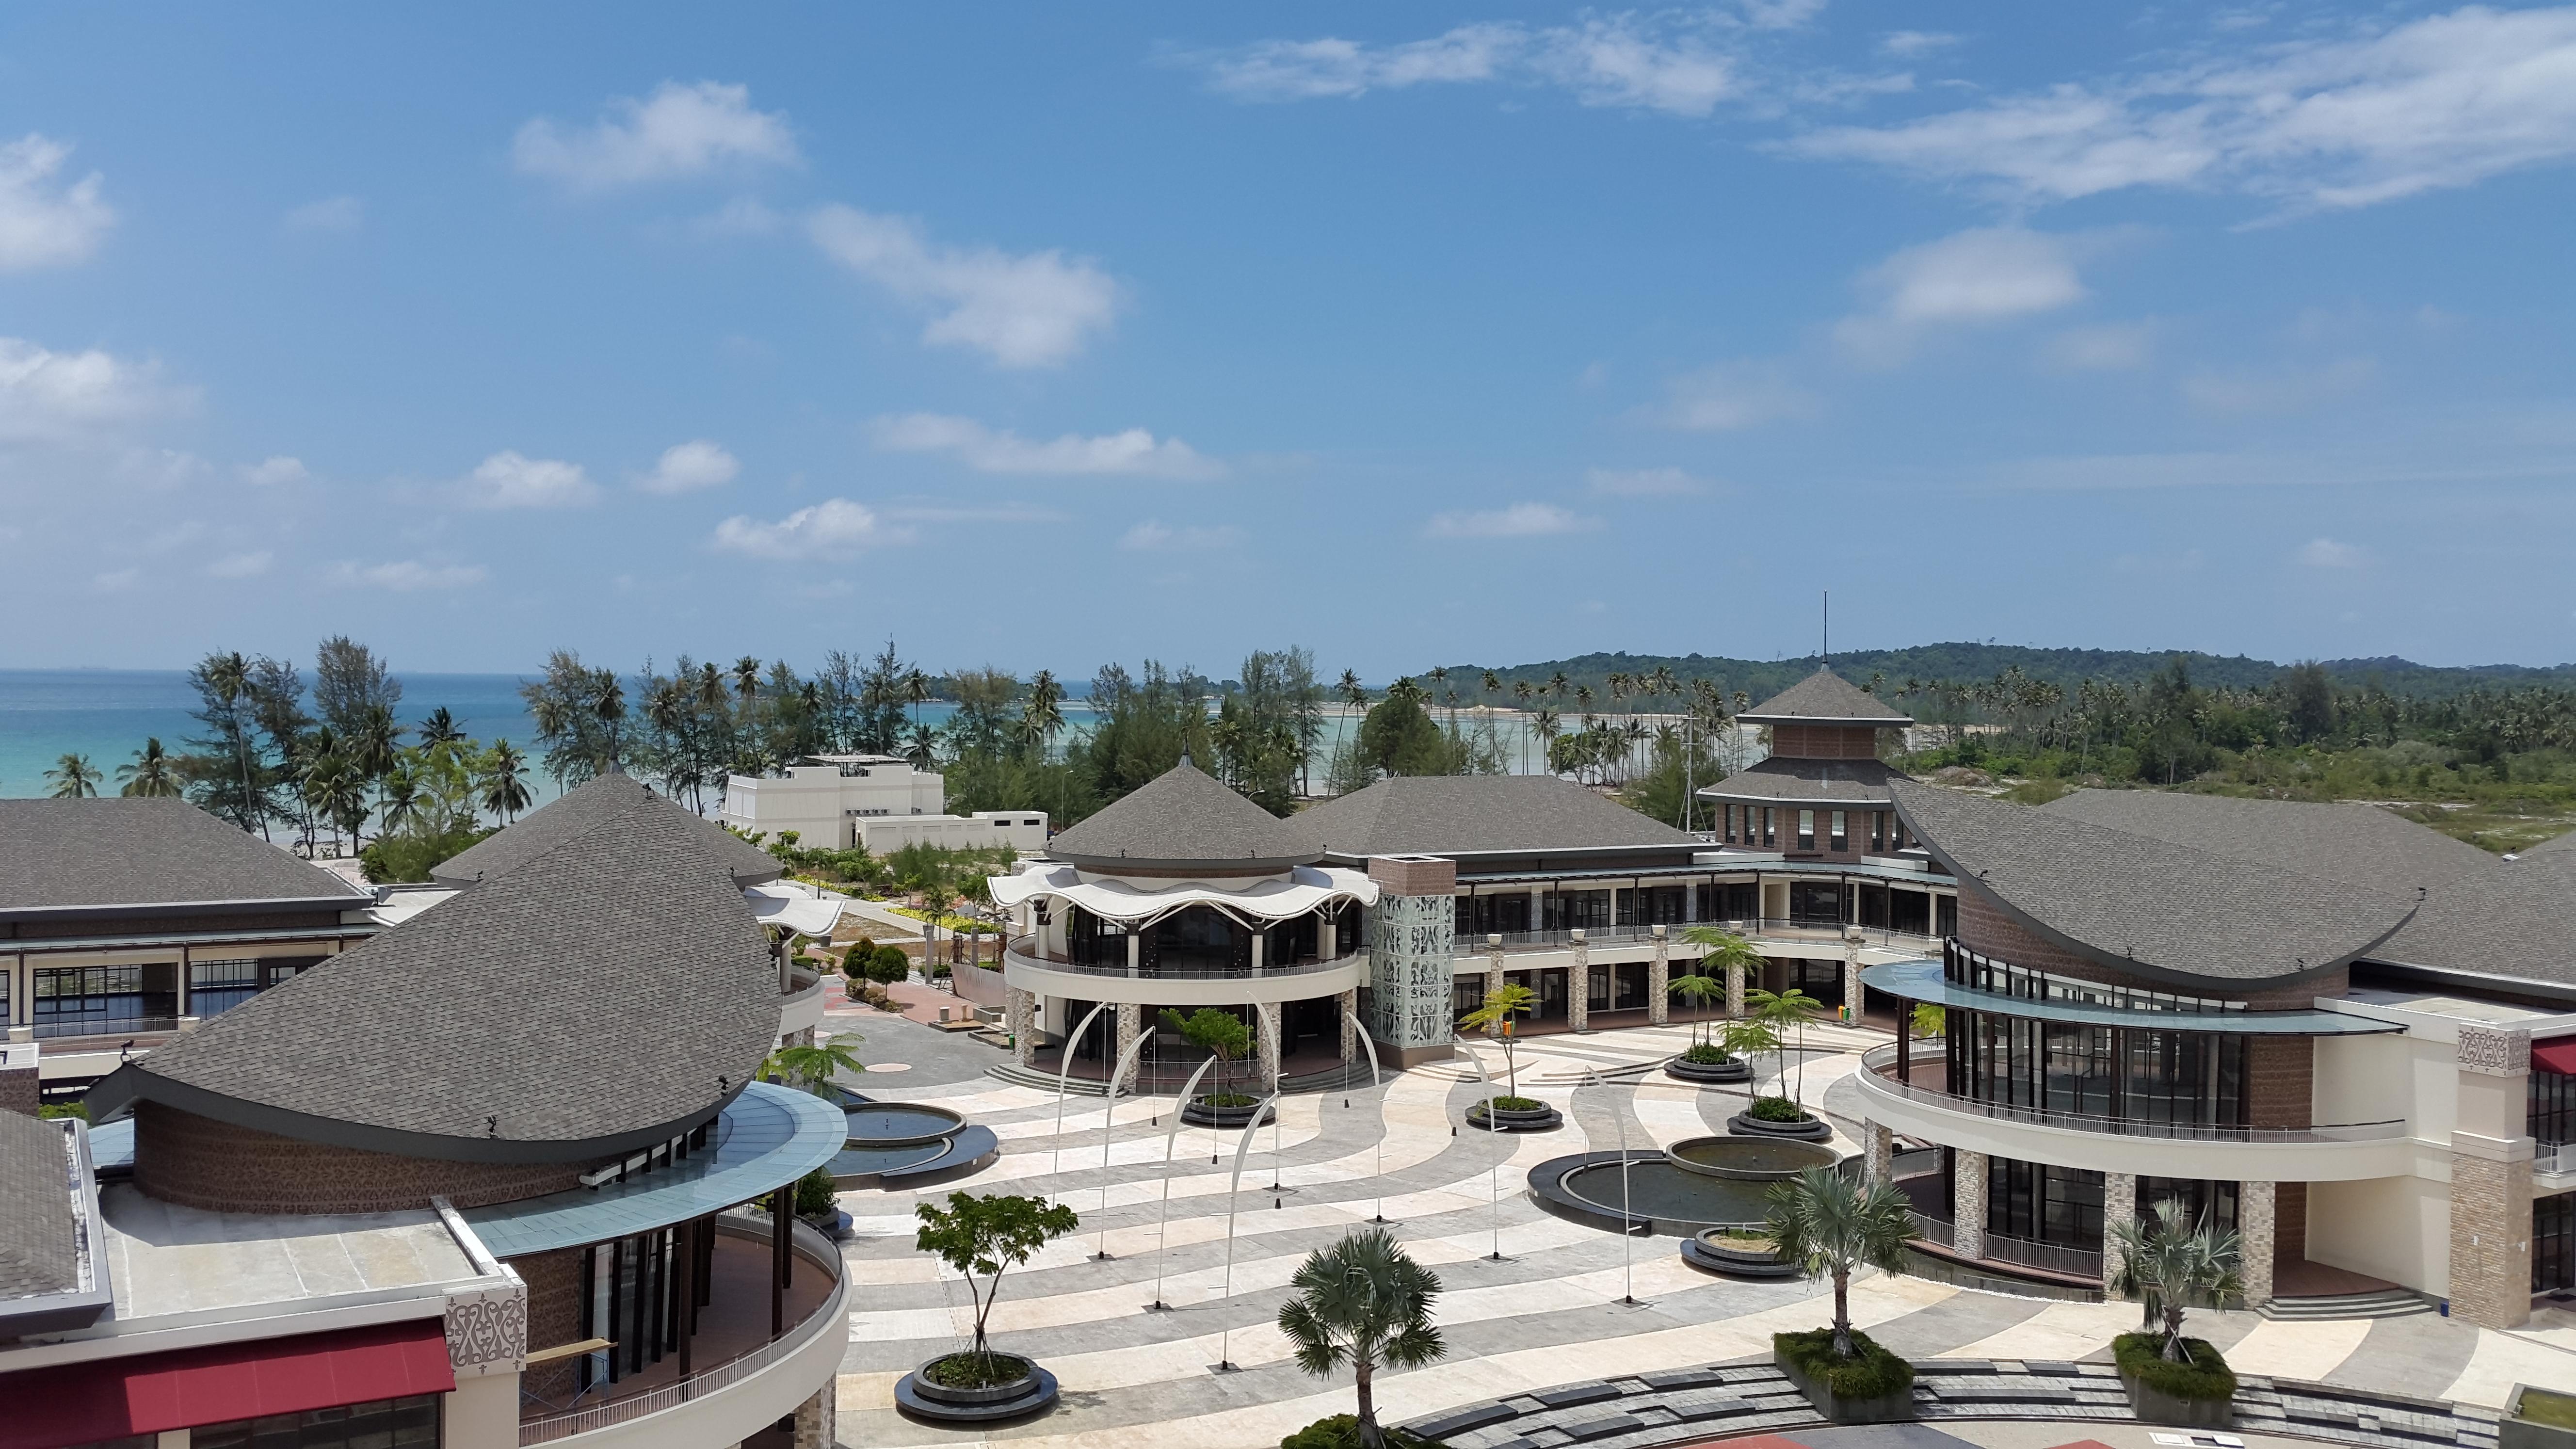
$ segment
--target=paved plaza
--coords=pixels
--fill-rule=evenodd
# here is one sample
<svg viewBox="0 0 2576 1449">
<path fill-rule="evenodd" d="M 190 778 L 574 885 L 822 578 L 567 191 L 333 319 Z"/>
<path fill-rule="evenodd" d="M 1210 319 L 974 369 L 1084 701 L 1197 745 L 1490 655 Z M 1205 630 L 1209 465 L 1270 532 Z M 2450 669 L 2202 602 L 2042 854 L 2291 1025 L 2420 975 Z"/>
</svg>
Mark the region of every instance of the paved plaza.
<svg viewBox="0 0 2576 1449">
<path fill-rule="evenodd" d="M 1520 1048 L 1520 1089 L 1566 1112 L 1563 1130 L 1501 1139 L 1453 1128 L 1480 1090 L 1462 1063 L 1439 1063 L 1391 1077 L 1383 1089 L 1283 1098 L 1280 1126 L 1261 1129 L 1230 1200 L 1235 1134 L 1183 1127 L 1173 1143 L 1167 1210 L 1163 1165 L 1174 1097 L 1056 1099 L 960 1070 L 991 1050 L 885 1016 L 835 1013 L 827 1027 L 864 1030 L 863 1059 L 920 1064 L 857 1083 L 870 1096 L 953 1107 L 999 1134 L 1003 1156 L 973 1178 L 928 1191 L 1051 1193 L 1083 1214 L 1084 1229 L 1007 1277 L 993 1320 L 999 1347 L 1037 1357 L 1061 1377 L 1062 1406 L 1030 1422 L 971 1433 L 916 1424 L 893 1409 L 893 1383 L 920 1362 L 966 1344 L 971 1322 L 964 1285 L 912 1245 L 914 1192 L 848 1192 L 853 1341 L 838 1384 L 841 1441 L 878 1449 L 983 1438 L 1037 1446 L 1132 1446 L 1139 1424 L 1201 1449 L 1267 1446 L 1318 1416 L 1350 1408 L 1350 1385 L 1300 1374 L 1272 1320 L 1303 1257 L 1377 1215 L 1446 1285 L 1437 1312 L 1451 1351 L 1436 1367 L 1379 1378 L 1380 1413 L 1391 1423 L 1561 1383 L 1768 1356 L 1772 1332 L 1821 1326 L 1828 1310 L 1823 1284 L 1725 1281 L 1684 1266 L 1672 1238 L 1621 1238 L 1545 1215 L 1525 1197 L 1524 1173 L 1540 1160 L 1582 1151 L 1639 1146 L 1724 1130 L 1743 1094 L 1646 1077 L 1595 1083 L 1584 1074 L 1658 1060 L 1688 1043 L 1685 1026 L 1538 1038 Z M 2271 1321 L 2249 1313 L 2194 1313 L 2192 1330 L 2223 1347 L 2239 1371 L 2498 1407 L 2514 1382 L 2576 1384 L 2576 1325 L 2544 1323 L 2517 1334 L 2478 1330 L 2436 1315 L 2325 1322 Z M 1889 1347 L 1910 1356 L 2098 1362 L 2140 1316 L 2135 1305 L 2055 1302 L 1968 1290 L 1922 1279 L 1871 1275 L 1854 1284 L 1854 1319 Z M 1827 1026 L 1809 1031 L 1803 1093 L 1830 1114 L 1849 1096 L 1836 1085 L 1881 1036 Z M 2063 1444 L 2024 1425 L 1979 1444 Z M 1836 1146 L 1857 1151 L 1846 1117 Z"/>
</svg>

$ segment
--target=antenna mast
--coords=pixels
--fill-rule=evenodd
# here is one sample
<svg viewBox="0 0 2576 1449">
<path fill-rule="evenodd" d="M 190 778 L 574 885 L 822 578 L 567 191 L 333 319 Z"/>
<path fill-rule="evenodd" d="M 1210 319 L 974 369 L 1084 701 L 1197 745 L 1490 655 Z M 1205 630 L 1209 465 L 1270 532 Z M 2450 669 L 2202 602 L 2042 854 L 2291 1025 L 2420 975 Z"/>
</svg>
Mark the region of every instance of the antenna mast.
<svg viewBox="0 0 2576 1449">
<path fill-rule="evenodd" d="M 1823 592 L 1823 626 L 1821 663 L 1829 668 L 1830 662 L 1830 591 Z"/>
</svg>

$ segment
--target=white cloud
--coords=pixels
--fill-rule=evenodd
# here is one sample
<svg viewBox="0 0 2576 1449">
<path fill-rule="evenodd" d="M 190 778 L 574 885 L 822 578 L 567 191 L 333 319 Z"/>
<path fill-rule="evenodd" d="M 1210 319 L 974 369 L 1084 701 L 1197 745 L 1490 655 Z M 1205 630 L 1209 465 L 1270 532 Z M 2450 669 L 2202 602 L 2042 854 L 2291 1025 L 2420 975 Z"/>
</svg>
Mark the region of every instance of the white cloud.
<svg viewBox="0 0 2576 1449">
<path fill-rule="evenodd" d="M 1957 43 L 1960 37 L 1948 33 L 1907 30 L 1888 32 L 1880 39 L 1879 48 L 1883 53 L 1901 58 L 1911 58 L 1943 49 Z"/>
<path fill-rule="evenodd" d="M 293 456 L 273 455 L 255 464 L 244 464 L 237 470 L 244 481 L 260 486 L 277 486 L 304 481 L 311 476 L 305 465 Z"/>
<path fill-rule="evenodd" d="M 2030 200 L 2064 200 L 2138 185 L 2230 190 L 2284 200 L 2295 209 L 2361 206 L 2576 156 L 2576 7 L 2506 11 L 2472 6 L 2376 32 L 2270 46 L 2195 65 L 2091 83 L 2067 83 L 1891 127 L 1827 129 L 1784 143 L 1796 155 L 1872 162 L 1934 178 L 1986 181 Z"/>
<path fill-rule="evenodd" d="M 836 498 L 796 511 L 774 524 L 739 515 L 723 520 L 715 529 L 711 544 L 719 550 L 757 558 L 811 560 L 851 557 L 871 547 L 910 541 L 910 530 L 888 525 L 872 508 L 844 499 Z"/>
<path fill-rule="evenodd" d="M 0 271 L 24 270 L 76 263 L 91 255 L 115 220 L 114 211 L 100 198 L 101 178 L 95 171 L 68 186 L 55 181 L 72 147 L 32 132 L 16 141 L 0 145 Z"/>
<path fill-rule="evenodd" d="M 242 579 L 260 576 L 268 572 L 273 562 L 273 553 L 263 550 L 237 553 L 218 558 L 207 565 L 204 571 L 210 577 L 226 579 Z"/>
<path fill-rule="evenodd" d="M 1110 325 L 1121 301 L 1117 282 L 1091 262 L 1053 249 L 1016 256 L 990 247 L 960 248 L 929 243 L 918 222 L 831 204 L 810 218 L 810 234 L 826 255 L 914 304 L 937 312 L 922 334 L 926 344 L 963 346 L 985 353 L 1003 367 L 1054 366 L 1070 360 Z"/>
<path fill-rule="evenodd" d="M 490 509 L 554 508 L 586 505 L 596 500 L 600 492 L 580 465 L 560 460 L 530 459 L 514 451 L 507 450 L 489 456 L 457 485 L 458 498 L 467 506 Z"/>
<path fill-rule="evenodd" d="M 2321 537 L 2301 546 L 2294 557 L 2304 566 L 2329 569 L 2356 569 L 2366 566 L 2370 560 L 2369 551 L 2361 546 Z"/>
<path fill-rule="evenodd" d="M 1527 36 L 1518 25 L 1464 25 L 1431 39 L 1375 47 L 1335 38 L 1306 41 L 1263 41 L 1210 63 L 1211 84 L 1217 90 L 1249 100 L 1287 100 L 1357 96 L 1373 89 L 1398 89 L 1419 84 L 1494 80 L 1508 59 L 1526 44 Z"/>
<path fill-rule="evenodd" d="M 1579 515 L 1557 505 L 1523 501 L 1498 510 L 1451 512 L 1434 515 L 1427 523 L 1425 532 L 1431 537 L 1473 539 L 1541 537 L 1589 531 L 1601 528 L 1601 520 Z"/>
<path fill-rule="evenodd" d="M 2072 371 L 2131 369 L 2145 365 L 2151 356 L 2155 329 L 2152 323 L 2142 322 L 2068 328 L 2047 339 L 2041 354 L 2050 367 Z"/>
<path fill-rule="evenodd" d="M 670 495 L 725 485 L 739 474 L 739 462 L 728 452 L 714 441 L 699 439 L 674 445 L 663 452 L 653 472 L 637 479 L 635 486 L 645 492 Z"/>
<path fill-rule="evenodd" d="M 1690 37 L 1670 37 L 1640 27 L 1632 16 L 1588 17 L 1579 29 L 1545 32 L 1538 68 L 1571 91 L 1586 105 L 1650 110 L 1678 116 L 1705 117 L 1737 88 L 1734 61 Z"/>
<path fill-rule="evenodd" d="M 184 410 L 194 402 L 193 390 L 163 386 L 156 364 L 123 359 L 100 350 L 61 354 L 21 338 L 0 337 L 0 443 L 35 441 L 61 443 L 91 439 L 151 416 Z"/>
<path fill-rule="evenodd" d="M 1758 29 L 1790 29 L 1802 27 L 1826 9 L 1827 0 L 1737 0 L 1746 24 Z"/>
<path fill-rule="evenodd" d="M 1032 441 L 964 417 L 929 414 L 878 418 L 872 426 L 877 446 L 888 451 L 952 453 L 976 471 L 1000 474 L 1067 476 L 1125 476 L 1191 481 L 1222 477 L 1225 467 L 1176 438 L 1157 439 L 1142 427 L 1094 437 L 1069 433 L 1047 441 Z"/>
<path fill-rule="evenodd" d="M 795 164 L 800 158 L 785 114 L 751 110 L 746 86 L 703 81 L 687 85 L 666 81 L 643 101 L 621 97 L 608 102 L 607 115 L 586 130 L 566 130 L 545 116 L 530 120 L 517 132 L 512 155 L 520 172 L 559 180 L 573 190 L 593 192 L 647 182 L 703 175 L 720 167 L 746 163 Z"/>
<path fill-rule="evenodd" d="M 1725 431 L 1749 428 L 1773 421 L 1811 416 L 1818 410 L 1818 399 L 1788 381 L 1776 365 L 1756 362 L 1725 362 L 1674 379 L 1668 384 L 1669 402 L 1657 415 L 1666 426 L 1692 431 Z"/>
<path fill-rule="evenodd" d="M 1120 539 L 1119 548 L 1131 551 L 1198 552 L 1234 547 L 1243 541 L 1245 534 L 1239 527 L 1230 525 L 1170 527 L 1156 520 L 1146 520 L 1135 525 Z"/>
<path fill-rule="evenodd" d="M 436 564 L 414 559 L 365 564 L 345 560 L 324 571 L 323 580 L 332 586 L 376 588 L 396 592 L 456 589 L 484 582 L 489 573 L 482 565 Z"/>
<path fill-rule="evenodd" d="M 95 590 L 102 593 L 122 592 L 133 588 L 141 581 L 141 570 L 134 568 L 126 568 L 117 570 L 95 573 L 90 581 Z"/>
<path fill-rule="evenodd" d="M 716 210 L 689 223 L 690 233 L 703 238 L 771 235 L 783 226 L 785 218 L 758 200 L 746 197 L 736 197 Z"/>
<path fill-rule="evenodd" d="M 1594 468 L 1587 471 L 1587 486 L 1593 493 L 1619 497 L 1663 497 L 1693 495 L 1707 491 L 1708 484 L 1676 467 L 1620 471 Z"/>
<path fill-rule="evenodd" d="M 2265 370 L 2207 371 L 2185 378 L 2180 387 L 2186 400 L 2205 411 L 2224 414 L 2263 414 L 2292 412 L 2309 408 L 2363 387 L 2376 378 L 2376 363 L 2367 356 L 2350 356 L 2314 367 Z"/>
<path fill-rule="evenodd" d="M 881 517 L 900 522 L 995 524 L 1058 524 L 1072 521 L 1073 515 L 1059 510 L 1016 504 L 969 507 L 945 505 L 901 504 L 880 508 Z"/>
<path fill-rule="evenodd" d="M 314 201 L 289 209 L 281 223 L 288 231 L 318 233 L 345 233 L 357 231 L 363 226 L 365 217 L 364 203 L 357 197 L 344 195 Z"/>
<path fill-rule="evenodd" d="M 1971 229 L 1897 252 L 1861 276 L 1861 287 L 1880 296 L 1876 312 L 1844 319 L 1835 329 L 1836 340 L 1849 352 L 1863 360 L 1884 365 L 1904 358 L 1923 327 L 1998 321 L 2063 308 L 2086 296 L 2067 239 L 2012 226 Z"/>
</svg>

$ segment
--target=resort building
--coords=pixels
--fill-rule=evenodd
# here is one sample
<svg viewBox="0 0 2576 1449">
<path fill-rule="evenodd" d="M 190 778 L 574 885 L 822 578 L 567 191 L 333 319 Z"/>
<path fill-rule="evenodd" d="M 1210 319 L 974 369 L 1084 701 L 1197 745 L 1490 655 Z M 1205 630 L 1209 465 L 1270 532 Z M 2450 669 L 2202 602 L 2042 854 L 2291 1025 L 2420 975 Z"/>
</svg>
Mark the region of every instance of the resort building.
<svg viewBox="0 0 2576 1449">
<path fill-rule="evenodd" d="M 1900 781 L 1890 787 L 1904 824 L 1958 884 L 1958 923 L 1933 958 L 1865 969 L 1870 990 L 1943 1008 L 1943 1036 L 1878 1048 L 1852 1080 L 1877 1172 L 1893 1172 L 1914 1199 L 1926 1249 L 1968 1276 L 2100 1286 L 2106 1228 L 2168 1198 L 2243 1234 L 2249 1304 L 2404 1307 L 2419 1294 L 2484 1327 L 2524 1323 L 2534 1294 L 2576 1290 L 2576 945 L 2576 838 L 2503 860 L 2372 806 L 2304 804 L 2145 792 L 2082 791 L 2039 810 Z"/>
<path fill-rule="evenodd" d="M 89 1092 L 92 1125 L 0 1115 L 0 1403 L 0 1446 L 147 1445 L 234 1449 L 720 1445 L 820 1449 L 832 1443 L 833 1377 L 848 1343 L 846 1288 L 836 1246 L 788 1212 L 756 1212 L 842 1148 L 847 1128 L 838 1104 L 753 1080 L 779 1033 L 776 954 L 742 889 L 751 862 L 707 823 L 614 778 L 585 786 L 486 843 L 456 895 L 169 1041 Z"/>
<path fill-rule="evenodd" d="M 373 895 L 178 798 L 0 799 L 0 1020 L 12 1040 L 41 1044 L 43 1078 L 58 1090 L 76 1089 L 197 1020 L 214 1018 L 379 931 Z"/>
</svg>

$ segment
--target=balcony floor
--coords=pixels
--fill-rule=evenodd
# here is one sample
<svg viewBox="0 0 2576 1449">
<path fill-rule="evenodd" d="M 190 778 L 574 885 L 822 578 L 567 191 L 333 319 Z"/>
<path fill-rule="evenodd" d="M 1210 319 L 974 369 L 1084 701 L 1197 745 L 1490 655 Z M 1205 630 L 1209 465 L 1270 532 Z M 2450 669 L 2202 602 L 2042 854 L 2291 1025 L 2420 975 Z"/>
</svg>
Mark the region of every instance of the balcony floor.
<svg viewBox="0 0 2576 1449">
<path fill-rule="evenodd" d="M 702 1371 L 752 1351 L 771 1341 L 767 1276 L 772 1254 L 768 1242 L 720 1234 L 714 1244 L 711 1301 L 699 1311 L 697 1330 L 691 1345 L 693 1371 Z M 680 1379 L 678 1353 L 668 1350 L 658 1363 L 648 1362 L 640 1371 L 622 1373 L 614 1385 L 602 1379 L 568 1405 L 550 1405 L 523 1398 L 522 1418 L 533 1418 L 612 1402 L 661 1387 Z M 799 1255 L 791 1255 L 794 1272 L 785 1294 L 785 1320 L 791 1331 L 824 1304 L 834 1286 L 827 1271 Z"/>
</svg>

